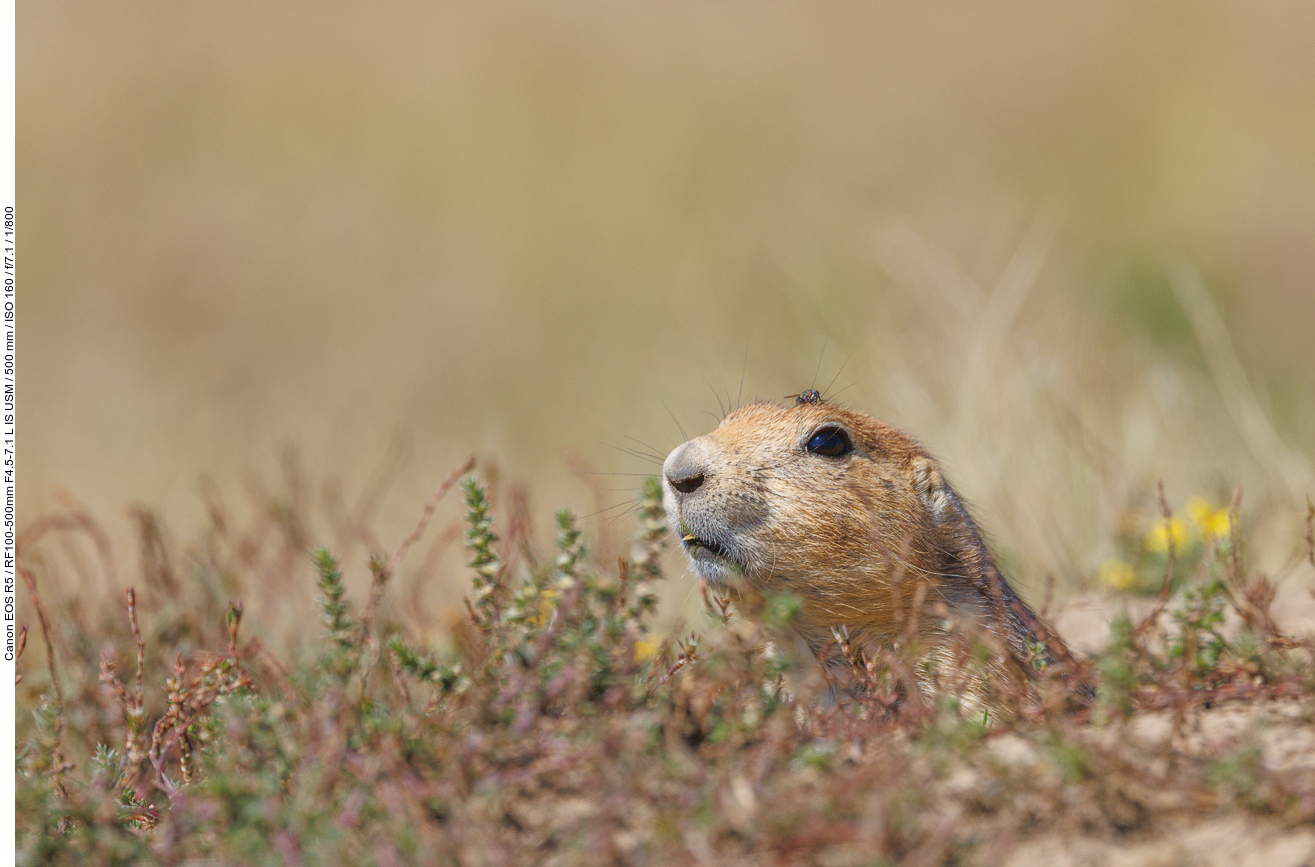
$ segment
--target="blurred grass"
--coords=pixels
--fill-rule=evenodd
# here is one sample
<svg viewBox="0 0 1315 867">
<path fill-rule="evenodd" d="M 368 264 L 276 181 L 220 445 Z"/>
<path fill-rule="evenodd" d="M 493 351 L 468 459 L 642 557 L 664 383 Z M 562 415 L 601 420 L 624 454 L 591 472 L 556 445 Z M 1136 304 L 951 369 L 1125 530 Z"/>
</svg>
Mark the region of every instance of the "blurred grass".
<svg viewBox="0 0 1315 867">
<path fill-rule="evenodd" d="M 1091 659 L 1037 665 L 1031 685 L 992 671 L 980 683 L 989 716 L 961 704 L 966 668 L 1002 649 L 967 623 L 953 625 L 945 664 L 928 666 L 916 636 L 891 646 L 858 648 L 839 627 L 835 635 L 854 689 L 838 689 L 837 671 L 791 664 L 763 644 L 800 611 L 790 594 L 768 601 L 763 624 L 738 615 L 731 597 L 712 598 L 694 630 L 664 641 L 654 627 L 661 550 L 670 540 L 656 477 L 643 484 L 627 558 L 591 551 L 569 511 L 558 511 L 556 545 L 534 546 L 514 504 L 506 517 L 496 514 L 479 479 L 465 477 L 466 612 L 439 646 L 396 619 L 394 569 L 469 462 L 440 484 L 412 533 L 387 560 L 342 563 L 323 545 L 307 555 L 296 505 L 276 504 L 257 525 L 239 530 L 218 509 L 192 549 L 174 550 L 143 520 L 144 585 L 113 603 L 84 607 L 68 596 L 45 608 L 28 657 L 21 650 L 16 791 L 18 864 L 761 864 L 1035 864 L 1037 848 L 1060 844 L 1070 863 L 1146 862 L 1146 849 L 1170 850 L 1175 864 L 1298 867 L 1315 851 L 1314 640 L 1285 633 L 1275 620 L 1275 584 L 1246 567 L 1236 520 L 1201 507 L 1192 511 L 1215 533 L 1143 617 L 1118 616 L 1108 648 Z M 302 618 L 293 646 L 274 651 L 267 626 L 286 617 L 286 601 L 314 595 L 320 618 Z M 51 539 L 26 539 L 18 566 L 34 599 L 52 571 Z M 1099 670 L 1099 690 L 1076 702 L 1074 677 Z M 1212 823 L 1231 821 L 1228 850 L 1210 843 Z M 236 604 L 223 598 L 229 581 L 261 593 Z M 370 572 L 369 594 L 349 592 L 345 574 Z M 1306 557 L 1315 565 L 1313 505 L 1306 515 Z M 37 642 L 57 648 L 58 666 L 41 667 Z"/>
<path fill-rule="evenodd" d="M 329 533 L 333 479 L 348 510 L 371 505 L 371 524 L 391 546 L 435 484 L 467 452 L 495 456 L 508 480 L 529 480 L 537 503 L 593 512 L 594 495 L 562 462 L 577 453 L 603 472 L 646 473 L 654 467 L 603 445 L 643 440 L 656 454 L 713 425 L 718 406 L 739 393 L 773 398 L 834 379 L 838 398 L 909 429 L 942 458 L 1032 599 L 1049 572 L 1068 590 L 1086 586 L 1113 550 L 1123 512 L 1146 506 L 1160 478 L 1177 508 L 1197 494 L 1221 503 L 1244 485 L 1258 563 L 1274 572 L 1299 561 L 1291 472 L 1315 451 L 1314 291 L 1315 185 L 1315 11 L 1303 3 L 1111 5 L 1059 9 L 1031 1 L 948 8 L 573 3 L 117 5 L 20 3 L 18 163 L 23 295 L 21 523 L 57 507 L 66 489 L 106 519 L 120 560 L 137 532 L 122 504 L 148 502 L 180 533 L 204 524 L 203 474 L 231 508 L 259 511 L 287 443 L 301 456 L 283 488 L 312 505 L 313 539 Z M 1196 268 L 1223 316 L 1253 398 L 1294 460 L 1259 454 L 1170 280 L 1184 262 Z M 455 563 L 439 559 L 427 599 L 456 600 Z M 601 477 L 611 503 L 629 502 L 635 485 L 628 476 Z M 390 494 L 369 494 L 382 465 Z"/>
</svg>

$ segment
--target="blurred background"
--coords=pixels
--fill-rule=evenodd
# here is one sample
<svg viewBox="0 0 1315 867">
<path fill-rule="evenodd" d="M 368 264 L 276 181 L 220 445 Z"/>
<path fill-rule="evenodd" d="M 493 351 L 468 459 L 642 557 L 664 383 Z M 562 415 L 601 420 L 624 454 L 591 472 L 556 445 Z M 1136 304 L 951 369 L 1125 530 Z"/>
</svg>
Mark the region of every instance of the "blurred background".
<svg viewBox="0 0 1315 867">
<path fill-rule="evenodd" d="M 434 486 L 470 452 L 496 463 L 502 483 L 527 489 L 540 542 L 548 542 L 552 508 L 570 507 L 615 549 L 633 527 L 623 508 L 670 447 L 713 427 L 726 405 L 818 387 L 923 439 L 973 505 L 1024 595 L 1036 600 L 1048 574 L 1066 594 L 1099 587 L 1102 566 L 1152 513 L 1157 480 L 1176 511 L 1194 497 L 1222 509 L 1241 484 L 1253 558 L 1287 584 L 1309 580 L 1302 529 L 1315 437 L 1315 5 L 1299 2 L 843 4 L 669 2 L 655 5 L 574 0 L 463 3 L 43 2 L 19 3 L 20 525 L 76 500 L 105 525 L 125 584 L 137 566 L 132 503 L 155 508 L 171 537 L 184 545 L 206 522 L 206 494 L 252 510 L 262 488 L 296 487 L 312 516 L 361 507 L 386 552 L 410 530 Z M 465 577 L 459 547 L 449 547 L 426 575 L 426 605 L 456 605 Z M 451 527 L 461 508 L 450 494 L 434 525 Z"/>
</svg>

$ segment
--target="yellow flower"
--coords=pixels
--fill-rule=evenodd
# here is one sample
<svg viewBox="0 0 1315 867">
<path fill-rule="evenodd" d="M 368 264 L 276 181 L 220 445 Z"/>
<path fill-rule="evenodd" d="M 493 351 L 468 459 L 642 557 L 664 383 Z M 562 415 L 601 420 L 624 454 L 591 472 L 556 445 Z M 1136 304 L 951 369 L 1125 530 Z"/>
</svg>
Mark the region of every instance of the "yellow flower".
<svg viewBox="0 0 1315 867">
<path fill-rule="evenodd" d="M 1164 552 L 1168 550 L 1170 537 L 1172 539 L 1176 550 L 1180 553 L 1187 535 L 1185 522 L 1181 518 L 1174 517 L 1169 521 L 1159 520 L 1146 535 L 1144 541 L 1145 548 L 1151 552 Z"/>
<path fill-rule="evenodd" d="M 637 640 L 635 646 L 634 657 L 636 662 L 642 662 L 653 657 L 657 652 L 661 644 L 661 640 L 649 637 Z"/>
<path fill-rule="evenodd" d="M 1187 509 L 1192 523 L 1199 534 L 1206 539 L 1225 539 L 1229 534 L 1231 529 L 1230 512 L 1225 508 L 1215 509 L 1203 498 L 1197 497 L 1188 502 Z"/>
<path fill-rule="evenodd" d="M 1131 589 L 1137 583 L 1134 569 L 1129 565 L 1118 559 L 1111 558 L 1104 561 L 1099 568 L 1098 573 L 1099 581 L 1117 590 L 1124 591 Z"/>
<path fill-rule="evenodd" d="M 550 622 L 555 608 L 555 604 L 554 599 L 559 596 L 559 591 L 550 588 L 542 590 L 540 594 L 537 615 L 530 618 L 530 622 L 536 626 L 542 626 Z"/>
</svg>

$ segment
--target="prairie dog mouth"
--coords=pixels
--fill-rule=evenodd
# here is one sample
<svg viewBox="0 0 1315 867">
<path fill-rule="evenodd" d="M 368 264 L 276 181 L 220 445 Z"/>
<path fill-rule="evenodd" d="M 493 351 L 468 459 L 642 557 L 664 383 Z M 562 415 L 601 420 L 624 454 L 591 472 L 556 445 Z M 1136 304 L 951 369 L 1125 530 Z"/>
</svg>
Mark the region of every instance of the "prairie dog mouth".
<svg viewBox="0 0 1315 867">
<path fill-rule="evenodd" d="M 722 545 L 714 540 L 705 540 L 691 533 L 682 536 L 682 544 L 689 556 L 694 557 L 699 556 L 703 550 L 724 559 L 734 561 L 733 555 Z"/>
<path fill-rule="evenodd" d="M 683 532 L 681 539 L 683 549 L 692 562 L 695 570 L 703 581 L 714 584 L 723 584 L 736 579 L 743 578 L 745 573 L 744 567 L 736 556 L 727 548 L 715 540 L 702 538 L 682 528 Z"/>
</svg>

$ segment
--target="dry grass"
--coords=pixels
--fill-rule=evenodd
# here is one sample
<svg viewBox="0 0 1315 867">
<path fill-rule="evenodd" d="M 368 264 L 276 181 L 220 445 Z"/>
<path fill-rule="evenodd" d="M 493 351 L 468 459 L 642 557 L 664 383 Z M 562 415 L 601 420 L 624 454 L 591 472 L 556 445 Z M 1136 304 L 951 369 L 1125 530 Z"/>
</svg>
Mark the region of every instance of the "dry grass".
<svg viewBox="0 0 1315 867">
<path fill-rule="evenodd" d="M 828 708 L 820 673 L 793 672 L 787 693 L 781 660 L 765 650 L 760 626 L 737 619 L 727 599 L 708 599 L 708 618 L 677 642 L 652 632 L 665 529 L 656 480 L 644 486 L 632 557 L 605 563 L 590 554 L 570 515 L 561 512 L 556 550 L 542 554 L 525 537 L 527 523 L 498 521 L 482 485 L 466 479 L 466 547 L 473 572 L 466 617 L 452 625 L 452 644 L 431 649 L 384 613 L 389 573 L 426 524 L 456 474 L 439 489 L 393 558 L 371 561 L 374 580 L 363 609 L 346 590 L 338 562 L 322 547 L 308 558 L 293 531 L 302 519 L 270 508 L 263 526 L 239 533 L 218 519 L 182 558 L 144 534 L 143 551 L 179 569 L 171 584 L 126 591 L 126 606 L 85 607 L 65 597 L 41 619 L 52 669 L 21 659 L 23 702 L 34 712 L 20 723 L 19 850 L 20 863 L 408 864 L 607 863 L 994 864 L 1069 839 L 1068 852 L 1106 853 L 1166 842 L 1188 852 L 1184 828 L 1236 818 L 1264 852 L 1308 853 L 1315 816 L 1315 639 L 1284 634 L 1273 620 L 1274 585 L 1245 566 L 1235 499 L 1230 530 L 1186 565 L 1170 550 L 1155 606 L 1141 620 L 1118 619 L 1107 651 L 1077 665 L 1100 674 L 1095 704 L 1069 701 L 1068 672 L 1043 670 L 1033 691 L 999 683 L 997 700 L 1013 709 L 992 725 L 958 710 L 950 671 L 940 703 L 923 701 L 909 666 L 917 648 L 849 656 L 867 691 Z M 305 631 L 301 646 L 274 653 L 248 626 L 263 613 L 216 588 L 244 591 L 272 578 L 282 592 L 313 596 L 312 560 L 323 627 Z M 42 579 L 69 561 L 50 552 L 56 526 L 95 541 L 89 522 L 51 520 L 25 539 L 21 554 L 35 603 Z M 779 598 L 767 616 L 788 623 L 795 606 Z M 120 676 L 122 655 L 135 659 L 135 677 Z M 964 645 L 965 659 L 989 649 Z"/>
</svg>

